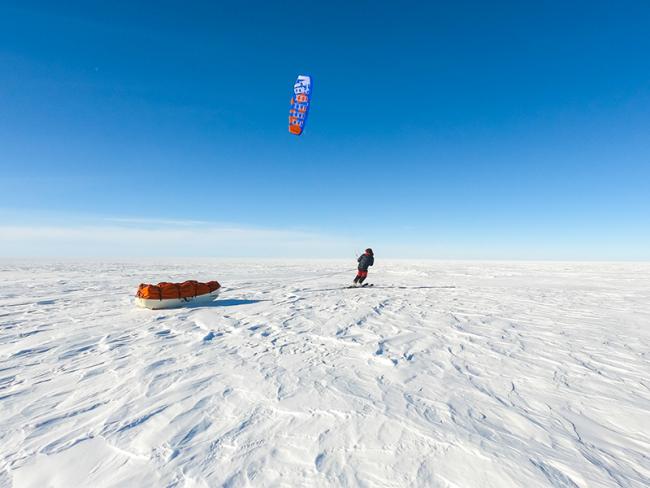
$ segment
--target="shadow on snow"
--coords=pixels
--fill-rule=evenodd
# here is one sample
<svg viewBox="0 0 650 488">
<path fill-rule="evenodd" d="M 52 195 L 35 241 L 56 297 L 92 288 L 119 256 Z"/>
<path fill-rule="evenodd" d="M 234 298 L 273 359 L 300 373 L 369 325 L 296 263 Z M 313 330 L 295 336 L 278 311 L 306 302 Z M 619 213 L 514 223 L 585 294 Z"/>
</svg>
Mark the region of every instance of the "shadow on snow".
<svg viewBox="0 0 650 488">
<path fill-rule="evenodd" d="M 194 305 L 189 304 L 187 308 L 197 308 L 220 307 L 226 307 L 244 305 L 248 305 L 271 300 L 260 300 L 238 299 L 226 299 L 222 300 L 216 300 L 212 302 L 202 304 L 198 304 Z"/>
<path fill-rule="evenodd" d="M 372 286 L 368 286 L 364 287 L 359 286 L 355 287 L 351 286 L 344 286 L 336 288 L 314 289 L 310 289 L 298 290 L 301 292 L 314 292 L 331 291 L 335 291 L 345 289 L 406 289 L 410 290 L 425 289 L 454 289 L 457 287 L 452 285 L 434 286 L 381 286 L 376 285 Z"/>
</svg>

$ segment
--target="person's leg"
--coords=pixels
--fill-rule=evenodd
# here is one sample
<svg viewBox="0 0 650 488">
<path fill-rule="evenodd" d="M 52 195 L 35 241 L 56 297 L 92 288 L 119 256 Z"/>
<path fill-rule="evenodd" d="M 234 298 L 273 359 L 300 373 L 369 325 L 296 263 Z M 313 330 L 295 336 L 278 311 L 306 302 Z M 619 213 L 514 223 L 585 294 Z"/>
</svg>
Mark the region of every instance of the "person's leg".
<svg viewBox="0 0 650 488">
<path fill-rule="evenodd" d="M 366 271 L 359 271 L 359 284 L 363 284 L 363 283 L 367 276 L 368 272 Z"/>
<path fill-rule="evenodd" d="M 354 284 L 358 284 L 361 277 L 361 272 L 359 269 L 358 272 L 353 282 Z"/>
</svg>

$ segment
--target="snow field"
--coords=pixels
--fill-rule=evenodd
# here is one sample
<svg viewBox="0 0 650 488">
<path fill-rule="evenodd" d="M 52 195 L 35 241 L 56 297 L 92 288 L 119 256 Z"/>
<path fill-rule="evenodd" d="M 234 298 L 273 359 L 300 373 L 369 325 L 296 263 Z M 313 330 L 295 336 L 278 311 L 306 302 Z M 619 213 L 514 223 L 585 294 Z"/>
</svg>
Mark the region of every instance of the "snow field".
<svg viewBox="0 0 650 488">
<path fill-rule="evenodd" d="M 348 262 L 197 261 L 148 263 L 120 262 L 0 262 L 0 486 L 274 486 L 593 487 L 650 486 L 650 264 L 383 262 L 379 258 L 368 279 L 374 288 L 344 289 L 355 274 Z M 224 287 L 221 297 L 211 306 L 157 311 L 137 309 L 132 301 L 139 282 L 178 281 L 218 279 Z"/>
</svg>

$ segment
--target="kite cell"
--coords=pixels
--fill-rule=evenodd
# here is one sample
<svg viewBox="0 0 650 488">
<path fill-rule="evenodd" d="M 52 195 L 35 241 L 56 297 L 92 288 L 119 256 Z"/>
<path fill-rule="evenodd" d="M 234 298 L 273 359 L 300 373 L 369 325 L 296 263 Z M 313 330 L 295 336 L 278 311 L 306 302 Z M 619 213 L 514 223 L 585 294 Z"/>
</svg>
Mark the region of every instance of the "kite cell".
<svg viewBox="0 0 650 488">
<path fill-rule="evenodd" d="M 291 106 L 289 114 L 289 132 L 295 135 L 301 135 L 304 129 L 310 106 L 312 90 L 312 81 L 311 76 L 305 75 L 299 75 L 294 86 L 294 93 L 291 102 Z"/>
</svg>

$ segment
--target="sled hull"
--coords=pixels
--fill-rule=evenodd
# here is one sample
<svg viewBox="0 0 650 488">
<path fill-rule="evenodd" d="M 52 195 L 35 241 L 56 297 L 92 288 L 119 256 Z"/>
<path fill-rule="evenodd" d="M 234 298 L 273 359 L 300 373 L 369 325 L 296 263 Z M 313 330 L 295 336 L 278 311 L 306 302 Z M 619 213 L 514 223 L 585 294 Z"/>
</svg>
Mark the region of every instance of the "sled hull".
<svg viewBox="0 0 650 488">
<path fill-rule="evenodd" d="M 220 288 L 209 293 L 192 297 L 169 299 L 147 299 L 136 297 L 136 303 L 139 307 L 155 310 L 177 308 L 190 305 L 193 306 L 210 303 L 219 296 Z"/>
</svg>

